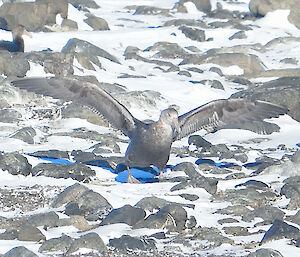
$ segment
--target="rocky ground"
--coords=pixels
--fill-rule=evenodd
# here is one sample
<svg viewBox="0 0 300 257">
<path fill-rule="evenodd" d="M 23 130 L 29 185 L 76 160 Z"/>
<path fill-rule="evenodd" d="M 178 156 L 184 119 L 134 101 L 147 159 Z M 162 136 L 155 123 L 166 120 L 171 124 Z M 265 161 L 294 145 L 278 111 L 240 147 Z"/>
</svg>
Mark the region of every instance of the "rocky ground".
<svg viewBox="0 0 300 257">
<path fill-rule="evenodd" d="M 172 91 L 164 90 L 157 85 L 146 89 L 134 85 L 171 80 L 176 91 L 178 83 L 210 90 L 216 95 L 211 98 L 234 97 L 268 101 L 290 108 L 289 115 L 295 120 L 293 124 L 299 129 L 300 113 L 300 80 L 299 57 L 300 28 L 297 1 L 254 0 L 234 1 L 185 0 L 173 1 L 167 8 L 153 1 L 146 1 L 148 5 L 141 5 L 136 1 L 89 1 L 56 1 L 44 0 L 31 3 L 7 1 L 0 8 L 0 24 L 3 29 L 10 29 L 22 22 L 38 38 L 50 39 L 53 33 L 61 32 L 54 40 L 61 41 L 60 36 L 71 39 L 58 51 L 54 44 L 43 50 L 43 40 L 39 49 L 30 49 L 30 40 L 26 41 L 25 53 L 0 52 L 0 71 L 2 75 L 0 87 L 0 173 L 3 178 L 0 187 L 0 256 L 10 257 L 47 256 L 249 256 L 300 256 L 300 234 L 300 139 L 291 133 L 290 144 L 285 144 L 278 138 L 276 147 L 260 148 L 261 144 L 275 138 L 267 137 L 281 130 L 280 125 L 268 122 L 247 124 L 247 128 L 258 133 L 252 140 L 229 144 L 212 144 L 198 135 L 189 136 L 188 144 L 173 144 L 171 160 L 172 166 L 164 177 L 151 183 L 132 185 L 115 182 L 113 173 L 105 174 L 99 166 L 116 171 L 116 165 L 122 162 L 128 139 L 87 108 L 55 100 L 15 89 L 9 82 L 15 78 L 33 75 L 48 75 L 65 76 L 97 84 L 138 115 L 141 110 L 145 118 L 155 118 L 160 106 L 171 101 Z M 265 27 L 258 22 L 277 9 L 290 10 L 288 17 L 289 28 Z M 90 33 L 97 33 L 106 43 L 110 35 L 112 48 L 102 48 L 86 39 L 74 37 L 85 26 L 89 26 Z M 130 39 L 133 28 L 139 30 L 129 45 L 112 42 L 124 33 Z M 72 19 L 70 7 L 85 17 L 80 22 Z M 210 99 L 200 96 L 199 105 Z M 40 158 L 48 158 L 53 162 L 41 163 Z M 263 39 L 255 37 L 256 33 L 267 37 Z M 209 135 L 206 139 L 213 139 L 217 135 Z M 63 21 L 58 25 L 57 14 Z M 232 66 L 236 72 L 227 72 Z M 215 166 L 216 162 L 222 162 L 222 166 Z M 162 41 L 155 33 L 164 36 Z"/>
</svg>

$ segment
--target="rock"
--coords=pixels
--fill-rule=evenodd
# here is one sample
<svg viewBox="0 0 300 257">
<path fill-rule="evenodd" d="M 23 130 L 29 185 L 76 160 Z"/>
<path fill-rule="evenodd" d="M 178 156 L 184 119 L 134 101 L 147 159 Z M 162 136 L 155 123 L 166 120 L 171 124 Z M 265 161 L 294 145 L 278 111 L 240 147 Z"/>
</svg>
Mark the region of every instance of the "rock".
<svg viewBox="0 0 300 257">
<path fill-rule="evenodd" d="M 190 26 L 206 28 L 208 27 L 205 22 L 201 21 L 203 20 L 187 19 L 171 19 L 173 20 L 169 20 L 164 23 L 163 26 L 175 26 L 179 27 L 184 25 L 186 26 Z"/>
<path fill-rule="evenodd" d="M 189 201 L 195 201 L 199 199 L 199 196 L 194 194 L 183 194 L 185 193 L 178 195 L 185 199 Z"/>
<path fill-rule="evenodd" d="M 175 4 L 173 8 L 174 9 L 181 12 L 187 12 L 187 8 L 183 5 L 188 2 L 192 2 L 198 10 L 203 12 L 208 13 L 211 11 L 211 5 L 210 0 L 181 0 Z"/>
<path fill-rule="evenodd" d="M 163 199 L 153 196 L 151 197 L 146 197 L 142 199 L 134 205 L 136 206 L 134 207 L 142 208 L 140 209 L 148 210 L 152 212 L 155 210 L 158 210 L 162 208 L 167 205 L 172 204 L 172 202 L 167 201 Z"/>
<path fill-rule="evenodd" d="M 38 242 L 42 240 L 45 240 L 46 238 L 41 232 L 39 229 L 27 223 L 23 224 L 25 225 L 22 225 L 18 233 L 18 240 L 23 241 L 33 241 Z"/>
<path fill-rule="evenodd" d="M 252 253 L 246 256 L 247 257 L 268 257 L 266 256 L 275 257 L 283 257 L 283 256 L 279 251 L 272 249 L 263 248 L 259 249 Z"/>
<path fill-rule="evenodd" d="M 185 228 L 185 224 L 187 220 L 187 214 L 184 208 L 178 205 L 174 204 L 170 205 L 168 205 L 160 209 L 157 213 L 149 215 L 145 220 L 142 220 L 137 223 L 132 227 L 137 228 L 144 228 L 163 229 L 167 229 L 170 231 L 175 231 L 179 232 L 183 230 Z"/>
<path fill-rule="evenodd" d="M 299 236 L 299 230 L 297 227 L 290 225 L 285 222 L 281 220 L 275 220 L 273 224 L 267 232 L 265 233 L 261 242 L 263 244 L 273 240 L 277 240 L 285 238 L 290 239 L 297 239 Z"/>
<path fill-rule="evenodd" d="M 226 215 L 241 216 L 249 212 L 250 210 L 246 206 L 242 205 L 232 205 L 234 206 L 229 206 L 225 208 L 221 209 L 219 209 L 214 213 L 218 213 L 221 214 Z"/>
<path fill-rule="evenodd" d="M 81 248 L 85 248 L 98 251 L 101 252 L 107 252 L 106 247 L 103 241 L 97 233 L 93 232 L 92 232 L 82 236 L 78 239 L 73 240 L 71 245 L 67 252 L 68 255 L 77 251 Z"/>
<path fill-rule="evenodd" d="M 66 188 L 65 190 L 55 197 L 53 201 L 51 206 L 54 208 L 57 208 L 67 203 L 71 202 L 75 202 L 86 192 L 90 190 L 86 187 L 78 183 L 76 183 Z"/>
<path fill-rule="evenodd" d="M 101 18 L 94 16 L 91 15 L 86 19 L 83 21 L 89 25 L 89 26 L 93 28 L 93 30 L 100 31 L 110 30 L 108 25 L 107 21 L 102 18 Z"/>
<path fill-rule="evenodd" d="M 104 50 L 86 41 L 75 38 L 71 38 L 67 43 L 62 49 L 61 52 L 64 53 L 79 53 L 86 56 L 91 57 L 91 58 L 96 56 L 105 58 L 113 62 L 120 64 L 120 63 L 117 58 L 110 54 Z"/>
<path fill-rule="evenodd" d="M 137 6 L 135 10 L 134 15 L 157 15 L 170 16 L 169 11 L 168 9 L 161 8 L 150 6 L 146 6 L 146 5 L 144 6 Z"/>
<path fill-rule="evenodd" d="M 195 28 L 188 27 L 186 26 L 180 26 L 179 28 L 185 36 L 191 39 L 196 41 L 201 42 L 205 41 L 205 32 L 202 30 Z"/>
<path fill-rule="evenodd" d="M 266 101 L 286 107 L 289 109 L 289 115 L 298 121 L 300 121 L 300 103 L 298 99 L 300 99 L 300 77 L 285 77 L 266 82 L 261 84 L 257 84 L 255 87 L 247 89 L 232 95 L 232 98 L 244 98 L 252 101 L 259 100 Z"/>
<path fill-rule="evenodd" d="M 50 150 L 41 151 L 37 151 L 35 152 L 30 154 L 31 156 L 38 157 L 54 159 L 69 159 L 69 153 L 66 151 L 54 150 L 56 149 L 52 149 Z"/>
<path fill-rule="evenodd" d="M 56 23 L 56 15 L 59 14 L 64 18 L 67 18 L 68 12 L 68 3 L 64 1 L 49 1 L 45 2 L 41 1 L 37 1 L 38 2 L 5 3 L 1 6 L 0 11 L 0 16 L 6 19 L 8 24 L 8 28 L 11 30 L 19 24 L 23 25 L 30 31 L 45 31 L 45 25 L 52 25 Z"/>
<path fill-rule="evenodd" d="M 1 51 L 0 56 L 0 74 L 2 74 L 6 76 L 10 76 L 23 77 L 25 76 L 27 72 L 30 68 L 29 62 L 24 58 L 24 53 L 12 53 L 5 51 Z"/>
<path fill-rule="evenodd" d="M 9 123 L 14 123 L 20 120 L 21 117 L 22 119 L 22 115 L 17 111 L 12 109 L 0 109 L 0 122 Z"/>
<path fill-rule="evenodd" d="M 78 229 L 78 230 L 83 232 L 86 231 L 90 230 L 94 227 L 93 226 L 89 224 L 87 220 L 83 217 L 75 214 L 70 214 L 65 212 L 65 214 L 70 215 L 71 215 L 70 218 L 60 219 L 58 220 L 57 225 L 58 226 L 62 227 L 63 226 L 73 226 Z M 67 210 L 67 207 L 66 208 Z"/>
<path fill-rule="evenodd" d="M 12 135 L 9 137 L 19 139 L 29 144 L 34 144 L 34 140 L 33 138 L 36 134 L 35 129 L 34 129 L 31 127 L 26 127 L 22 128 L 17 131 Z"/>
<path fill-rule="evenodd" d="M 270 206 L 263 206 L 250 211 L 242 216 L 242 220 L 248 222 L 252 221 L 253 220 L 257 217 L 258 217 L 262 218 L 265 222 L 269 222 L 272 223 L 277 219 L 282 220 L 285 214 L 282 210 L 281 210 L 276 207 Z"/>
<path fill-rule="evenodd" d="M 223 227 L 224 232 L 227 234 L 235 236 L 246 236 L 250 235 L 250 234 L 247 228 L 246 227 L 238 226 L 229 226 L 227 227 Z"/>
<path fill-rule="evenodd" d="M 251 54 L 235 53 L 216 53 L 212 50 L 203 55 L 200 56 L 196 54 L 190 55 L 183 60 L 179 65 L 190 64 L 196 64 L 213 63 L 222 66 L 227 67 L 235 65 L 239 66 L 243 71 L 245 76 L 255 76 L 255 74 L 260 73 L 264 70 L 263 66 L 261 62 L 257 56 Z"/>
<path fill-rule="evenodd" d="M 71 178 L 81 182 L 86 182 L 90 181 L 91 177 L 94 177 L 96 174 L 94 170 L 93 170 L 89 167 L 83 164 L 65 164 L 45 163 L 41 163 L 37 165 L 32 169 L 32 174 L 35 176 L 42 176 L 58 178 Z"/>
<path fill-rule="evenodd" d="M 123 207 L 116 209 L 112 210 L 102 221 L 100 225 L 105 225 L 119 223 L 124 223 L 130 225 L 128 226 L 132 226 L 134 225 L 140 221 L 143 220 L 146 215 L 145 211 L 143 209 L 130 206 L 131 205 L 124 205 Z"/>
<path fill-rule="evenodd" d="M 15 175 L 22 175 L 26 176 L 30 174 L 32 170 L 31 166 L 28 162 L 26 158 L 22 155 L 17 153 L 6 153 L 0 152 L 0 169 L 5 170 L 7 170 L 10 174 Z"/>
<path fill-rule="evenodd" d="M 38 214 L 32 215 L 27 218 L 27 223 L 35 227 L 42 226 L 49 228 L 47 227 L 55 227 L 59 219 L 58 215 L 53 211 L 50 211 L 50 212 Z"/>
<path fill-rule="evenodd" d="M 38 251 L 41 252 L 67 252 L 67 251 L 70 247 L 71 246 L 74 239 L 71 238 L 71 237 L 64 234 L 61 237 L 57 238 L 52 238 L 43 242 Z"/>
<path fill-rule="evenodd" d="M 253 187 L 257 189 L 265 189 L 270 187 L 265 183 L 261 181 L 253 180 L 249 180 L 245 182 L 237 185 L 236 184 L 235 188 L 244 186 L 245 187 Z"/>
<path fill-rule="evenodd" d="M 229 40 L 239 39 L 243 39 L 247 38 L 247 37 L 244 31 L 240 31 L 236 32 L 236 33 L 229 37 Z"/>
<path fill-rule="evenodd" d="M 160 42 L 156 42 L 154 45 L 149 47 L 144 50 L 144 52 L 155 52 L 154 58 L 155 57 L 164 58 L 168 59 L 175 58 L 182 58 L 187 55 L 187 52 L 181 47 L 176 43 L 172 43 L 164 41 L 158 41 Z M 130 50 L 129 48 L 128 52 Z"/>
<path fill-rule="evenodd" d="M 293 24 L 299 29 L 300 27 L 299 10 L 297 7 L 299 3 L 297 0 L 289 0 L 285 1 L 275 0 L 270 1 L 268 0 L 251 0 L 249 4 L 249 7 L 250 11 L 253 15 L 260 16 L 264 16 L 269 12 L 270 12 L 281 9 L 288 10 L 290 10 L 290 14 L 288 16 L 288 20 Z"/>
<path fill-rule="evenodd" d="M 222 225 L 225 224 L 235 223 L 239 223 L 240 222 L 236 219 L 232 218 L 226 218 L 218 220 L 218 223 Z"/>
<path fill-rule="evenodd" d="M 13 248 L 4 254 L 2 257 L 38 257 L 38 255 L 31 251 L 26 248 L 27 247 L 22 246 L 18 246 Z"/>
<path fill-rule="evenodd" d="M 280 191 L 280 194 L 285 196 L 285 197 L 290 199 L 290 201 L 288 205 L 288 209 L 296 210 L 297 209 L 300 207 L 300 176 L 294 176 L 296 177 L 291 177 L 285 180 L 284 183 L 285 183 L 282 187 Z"/>
<path fill-rule="evenodd" d="M 154 240 L 148 239 L 141 239 L 129 236 L 130 235 L 124 235 L 119 238 L 110 239 L 109 242 L 109 246 L 111 246 L 119 250 L 127 252 L 125 251 L 130 250 L 142 250 L 140 251 L 152 250 L 150 251 L 156 250 L 156 246 L 155 245 Z"/>
<path fill-rule="evenodd" d="M 61 27 L 62 27 L 64 31 L 71 31 L 78 30 L 78 26 L 77 22 L 74 21 L 69 19 L 63 19 L 62 24 L 61 22 Z"/>
</svg>

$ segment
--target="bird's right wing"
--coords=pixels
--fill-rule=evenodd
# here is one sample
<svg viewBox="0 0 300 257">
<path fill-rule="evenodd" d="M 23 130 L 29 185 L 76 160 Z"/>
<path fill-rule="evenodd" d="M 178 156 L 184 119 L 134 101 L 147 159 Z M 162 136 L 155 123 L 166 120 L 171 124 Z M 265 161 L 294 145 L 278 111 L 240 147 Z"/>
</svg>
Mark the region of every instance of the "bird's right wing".
<svg viewBox="0 0 300 257">
<path fill-rule="evenodd" d="M 69 101 L 74 101 L 90 107 L 101 116 L 102 116 L 115 128 L 122 131 L 125 135 L 130 136 L 136 127 L 136 123 L 140 121 L 133 117 L 129 110 L 104 90 L 93 84 L 85 82 L 80 82 L 74 79 L 58 78 L 26 78 L 13 81 L 11 83 L 15 86 L 21 89 L 48 96 Z"/>
<path fill-rule="evenodd" d="M 179 124 L 181 131 L 177 138 L 180 139 L 193 133 L 199 130 L 204 129 L 210 132 L 224 128 L 235 128 L 235 124 L 241 124 L 254 121 L 262 121 L 268 118 L 277 117 L 288 112 L 288 109 L 274 104 L 262 101 L 253 101 L 253 102 L 243 99 L 220 99 L 208 103 L 198 107 L 178 117 Z"/>
</svg>

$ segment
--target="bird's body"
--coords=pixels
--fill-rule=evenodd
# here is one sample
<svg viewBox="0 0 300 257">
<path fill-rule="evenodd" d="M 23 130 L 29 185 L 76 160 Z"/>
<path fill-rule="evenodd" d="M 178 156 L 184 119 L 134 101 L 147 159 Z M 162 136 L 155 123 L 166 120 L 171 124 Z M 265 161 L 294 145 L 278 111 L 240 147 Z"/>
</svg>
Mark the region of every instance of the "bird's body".
<svg viewBox="0 0 300 257">
<path fill-rule="evenodd" d="M 26 29 L 23 25 L 19 25 L 12 31 L 13 41 L 9 41 L 3 40 L 0 41 L 0 50 L 6 50 L 10 52 L 24 52 L 24 41 L 22 37 L 24 35 L 30 36 L 31 38 L 31 35 Z"/>
<path fill-rule="evenodd" d="M 97 86 L 89 83 L 84 83 L 69 79 L 49 78 L 51 79 L 39 78 L 30 78 L 17 80 L 12 82 L 14 86 L 33 92 L 67 100 L 71 100 L 89 106 L 106 119 L 116 128 L 120 130 L 131 139 L 125 154 L 126 165 L 129 167 L 148 167 L 154 164 L 161 172 L 168 162 L 172 143 L 197 131 L 203 129 L 210 131 L 214 131 L 223 128 L 235 127 L 239 124 L 256 121 L 263 121 L 263 119 L 275 117 L 287 113 L 288 109 L 274 104 L 261 101 L 255 101 L 253 102 L 242 99 L 226 99 L 216 100 L 196 108 L 184 114 L 179 116 L 176 110 L 171 108 L 162 111 L 158 121 L 150 123 L 146 123 L 139 120 L 134 117 L 125 106 L 120 103 L 109 94 Z"/>
</svg>

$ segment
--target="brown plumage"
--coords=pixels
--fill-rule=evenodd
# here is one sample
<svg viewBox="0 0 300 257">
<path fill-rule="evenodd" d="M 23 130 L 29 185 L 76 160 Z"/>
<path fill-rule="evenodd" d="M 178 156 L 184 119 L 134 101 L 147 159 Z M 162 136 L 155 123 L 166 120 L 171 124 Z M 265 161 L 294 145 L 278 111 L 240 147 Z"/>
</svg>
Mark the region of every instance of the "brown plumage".
<svg viewBox="0 0 300 257">
<path fill-rule="evenodd" d="M 22 37 L 24 35 L 28 35 L 26 36 L 32 37 L 31 33 L 29 33 L 23 25 L 18 25 L 17 27 L 12 30 L 13 41 L 11 42 L 12 41 L 1 40 L 0 43 L 0 50 L 6 50 L 10 52 L 24 52 L 24 41 Z"/>
<path fill-rule="evenodd" d="M 42 78 L 29 78 L 13 81 L 12 84 L 16 87 L 37 93 L 66 100 L 71 100 L 91 107 L 98 113 L 105 118 L 116 128 L 120 130 L 131 139 L 125 155 L 126 163 L 129 167 L 147 167 L 154 164 L 161 172 L 169 159 L 171 146 L 174 141 L 187 136 L 199 130 L 204 129 L 208 131 L 214 131 L 224 127 L 229 128 L 244 122 L 255 121 L 261 121 L 264 119 L 278 116 L 287 113 L 288 109 L 271 103 L 260 101 L 251 102 L 243 99 L 224 99 L 212 101 L 196 108 L 184 114 L 179 116 L 176 110 L 171 108 L 162 111 L 158 121 L 151 123 L 145 123 L 133 117 L 129 110 L 115 99 L 109 94 L 95 85 L 88 83 L 84 83 L 69 79 L 52 78 L 48 79 Z"/>
</svg>

